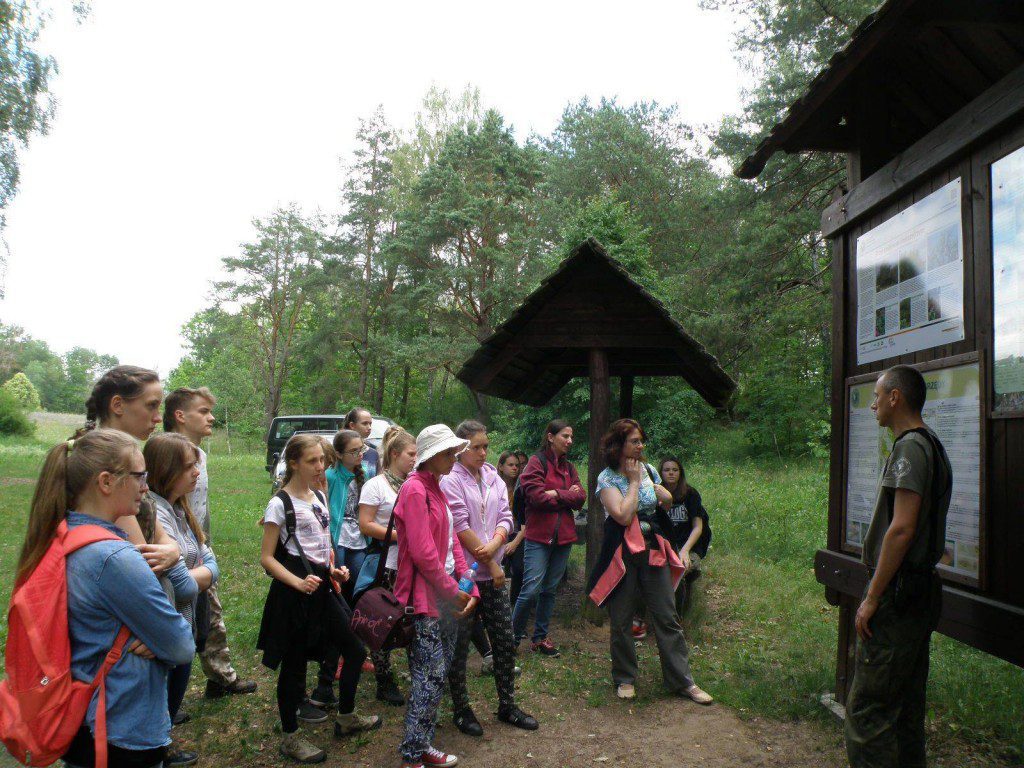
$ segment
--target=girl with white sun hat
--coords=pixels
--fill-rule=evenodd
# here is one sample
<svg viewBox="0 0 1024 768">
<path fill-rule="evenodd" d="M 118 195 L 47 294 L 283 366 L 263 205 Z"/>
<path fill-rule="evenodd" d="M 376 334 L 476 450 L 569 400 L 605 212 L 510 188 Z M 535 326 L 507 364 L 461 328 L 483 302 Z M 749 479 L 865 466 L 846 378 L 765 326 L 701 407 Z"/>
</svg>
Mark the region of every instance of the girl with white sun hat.
<svg viewBox="0 0 1024 768">
<path fill-rule="evenodd" d="M 413 609 L 416 635 L 408 650 L 411 685 L 405 720 L 405 734 L 400 748 L 404 768 L 419 768 L 423 766 L 454 766 L 459 758 L 435 748 L 432 743 L 436 727 L 437 709 L 444 691 L 457 633 L 457 621 L 470 615 L 475 608 L 479 593 L 474 585 L 470 593 L 459 591 L 458 580 L 468 567 L 453 529 L 453 517 L 438 480 L 451 471 L 459 454 L 467 448 L 469 441 L 457 437 L 447 425 L 437 424 L 425 428 L 418 434 L 416 465 L 404 483 L 394 510 L 395 525 L 398 541 L 398 569 L 394 591 L 396 598 Z"/>
</svg>

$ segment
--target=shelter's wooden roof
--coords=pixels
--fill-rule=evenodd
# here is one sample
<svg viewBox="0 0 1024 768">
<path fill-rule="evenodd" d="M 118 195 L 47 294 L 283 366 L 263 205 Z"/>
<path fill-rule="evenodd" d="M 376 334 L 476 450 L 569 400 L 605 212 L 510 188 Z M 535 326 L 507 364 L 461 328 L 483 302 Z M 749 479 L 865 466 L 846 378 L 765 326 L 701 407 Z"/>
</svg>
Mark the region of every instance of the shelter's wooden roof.
<svg viewBox="0 0 1024 768">
<path fill-rule="evenodd" d="M 473 390 L 537 407 L 548 402 L 573 378 L 589 376 L 588 360 L 590 348 L 603 348 L 608 352 L 610 376 L 682 376 L 712 407 L 724 407 L 736 385 L 714 358 L 682 328 L 662 304 L 627 273 L 592 237 L 581 244 L 477 350 L 456 375 Z"/>
<path fill-rule="evenodd" d="M 880 127 L 894 157 L 1024 62 L 1024 3 L 1017 0 L 887 0 L 858 26 L 848 44 L 836 53 L 753 152 L 734 173 L 742 178 L 755 178 L 776 151 L 794 152 L 808 150 L 851 152 L 858 148 L 857 104 L 869 98 L 876 106 L 872 120 L 882 119 L 887 123 Z M 872 126 L 872 133 L 878 137 L 879 126 Z"/>
</svg>

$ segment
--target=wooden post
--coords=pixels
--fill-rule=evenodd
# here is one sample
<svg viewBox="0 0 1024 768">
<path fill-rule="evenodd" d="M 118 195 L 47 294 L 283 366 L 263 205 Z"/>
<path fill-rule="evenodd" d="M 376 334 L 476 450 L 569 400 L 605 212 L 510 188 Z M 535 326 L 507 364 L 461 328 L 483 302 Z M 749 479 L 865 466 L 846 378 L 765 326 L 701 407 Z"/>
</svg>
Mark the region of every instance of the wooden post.
<svg viewBox="0 0 1024 768">
<path fill-rule="evenodd" d="M 590 413 L 588 471 L 586 573 L 588 579 L 599 553 L 602 544 L 604 518 L 603 509 L 595 496 L 597 477 L 603 468 L 600 446 L 600 441 L 610 422 L 610 408 L 611 394 L 607 351 L 599 349 L 589 349 Z M 584 595 L 584 615 L 595 624 L 603 624 L 603 613 Z"/>
<path fill-rule="evenodd" d="M 620 377 L 620 399 L 619 418 L 631 418 L 633 409 L 634 376 L 630 375 Z"/>
</svg>

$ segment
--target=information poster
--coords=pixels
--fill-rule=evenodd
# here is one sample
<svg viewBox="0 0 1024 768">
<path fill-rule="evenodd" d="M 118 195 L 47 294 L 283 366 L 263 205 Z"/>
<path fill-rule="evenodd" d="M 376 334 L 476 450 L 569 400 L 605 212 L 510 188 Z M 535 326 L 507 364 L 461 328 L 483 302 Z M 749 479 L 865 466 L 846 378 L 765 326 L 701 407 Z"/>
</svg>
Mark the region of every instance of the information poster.
<svg viewBox="0 0 1024 768">
<path fill-rule="evenodd" d="M 981 451 L 979 366 L 975 364 L 925 372 L 928 395 L 923 414 L 924 421 L 939 437 L 945 447 L 953 469 L 953 490 L 947 519 L 945 548 L 940 567 L 965 577 L 977 580 L 980 560 L 980 460 Z M 870 408 L 873 398 L 874 381 L 849 387 L 848 466 L 845 540 L 847 544 L 861 547 L 871 521 L 882 469 L 892 449 L 892 436 L 889 430 L 879 427 Z"/>
<path fill-rule="evenodd" d="M 963 244 L 961 214 L 961 182 L 958 178 L 857 239 L 857 361 L 862 364 L 956 342 L 964 338 L 963 311 Z"/>
<path fill-rule="evenodd" d="M 993 379 L 994 389 L 993 412 L 1024 412 L 1024 147 L 992 164 L 991 168 L 992 204 L 993 294 L 994 331 L 993 344 Z"/>
</svg>

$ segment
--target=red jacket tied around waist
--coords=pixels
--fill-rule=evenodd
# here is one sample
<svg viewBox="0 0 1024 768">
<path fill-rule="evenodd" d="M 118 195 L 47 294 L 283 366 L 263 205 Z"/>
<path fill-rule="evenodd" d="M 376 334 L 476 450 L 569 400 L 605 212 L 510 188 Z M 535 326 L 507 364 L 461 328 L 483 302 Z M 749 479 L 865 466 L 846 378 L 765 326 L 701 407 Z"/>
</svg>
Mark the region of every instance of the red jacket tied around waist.
<svg viewBox="0 0 1024 768">
<path fill-rule="evenodd" d="M 430 472 L 421 469 L 410 474 L 403 484 L 394 510 L 395 526 L 398 538 L 398 566 L 394 594 L 401 603 L 408 604 L 411 593 L 414 610 L 417 615 L 438 617 L 437 603 L 439 599 L 453 602 L 458 592 L 458 579 L 468 566 L 454 532 L 450 532 L 448 505 L 437 479 Z M 454 576 L 445 571 L 444 565 L 449 546 L 452 546 L 455 565 Z M 475 585 L 471 595 L 479 596 Z"/>
<path fill-rule="evenodd" d="M 531 456 L 520 476 L 519 482 L 526 499 L 526 518 L 525 539 L 545 544 L 568 544 L 577 541 L 573 511 L 583 508 L 586 498 L 586 491 L 582 489 L 576 469 L 564 455 L 557 458 L 551 450 L 545 450 L 546 469 L 538 455 Z M 547 493 L 550 489 L 556 492 L 554 498 Z"/>
<path fill-rule="evenodd" d="M 603 572 L 594 574 L 595 585 L 588 595 L 597 606 L 603 606 L 608 598 L 620 583 L 626 572 L 625 549 L 632 555 L 638 555 L 647 551 L 649 565 L 653 567 L 669 567 L 673 590 L 677 588 L 678 584 L 684 573 L 684 569 L 670 542 L 660 535 L 656 535 L 649 549 L 640 528 L 639 520 L 635 515 L 630 524 L 624 529 L 622 543 L 615 551 Z M 594 565 L 596 571 L 600 563 Z"/>
</svg>

